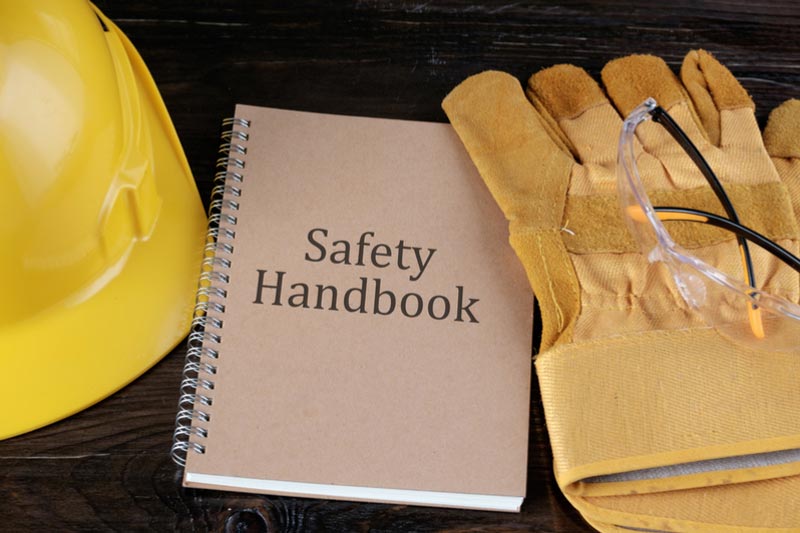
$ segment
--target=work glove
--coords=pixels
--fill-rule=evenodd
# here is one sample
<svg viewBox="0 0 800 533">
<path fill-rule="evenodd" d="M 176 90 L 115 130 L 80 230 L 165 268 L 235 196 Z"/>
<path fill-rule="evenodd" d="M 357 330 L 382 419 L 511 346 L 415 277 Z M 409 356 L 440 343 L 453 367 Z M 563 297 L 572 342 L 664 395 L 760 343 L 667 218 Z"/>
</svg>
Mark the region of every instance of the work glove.
<svg viewBox="0 0 800 533">
<path fill-rule="evenodd" d="M 444 110 L 509 223 L 510 242 L 524 266 L 540 308 L 543 330 L 536 367 L 554 458 L 554 473 L 561 490 L 588 522 L 601 531 L 796 531 L 800 522 L 800 349 L 765 351 L 721 335 L 685 303 L 667 268 L 642 254 L 623 221 L 617 193 L 617 143 L 623 118 L 648 97 L 654 97 L 695 143 L 721 179 L 742 223 L 798 254 L 798 105 L 776 109 L 766 136 L 775 164 L 765 149 L 749 96 L 726 68 L 701 49 L 685 56 L 680 81 L 660 58 L 642 55 L 613 60 L 602 71 L 605 93 L 585 71 L 572 65 L 557 65 L 532 75 L 525 90 L 507 73 L 488 71 L 465 80 L 443 100 Z M 637 163 L 654 204 L 691 207 L 724 214 L 707 182 L 668 133 L 659 125 L 648 121 L 637 128 Z M 685 221 L 669 230 L 683 246 L 726 265 L 742 261 L 730 234 Z M 765 283 L 796 303 L 800 289 L 797 274 L 774 268 L 773 259 L 759 256 L 759 270 L 773 268 Z"/>
</svg>

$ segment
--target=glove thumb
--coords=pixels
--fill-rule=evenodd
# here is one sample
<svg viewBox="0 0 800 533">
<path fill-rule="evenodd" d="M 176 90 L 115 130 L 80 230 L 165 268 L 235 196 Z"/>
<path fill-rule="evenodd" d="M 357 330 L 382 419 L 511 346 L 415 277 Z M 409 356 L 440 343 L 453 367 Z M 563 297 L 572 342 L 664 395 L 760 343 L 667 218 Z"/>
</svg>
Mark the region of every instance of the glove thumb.
<svg viewBox="0 0 800 533">
<path fill-rule="evenodd" d="M 764 144 L 779 175 L 788 188 L 792 205 L 796 216 L 800 217 L 800 100 L 792 99 L 785 102 L 773 110 L 770 115 L 763 136 Z"/>
</svg>

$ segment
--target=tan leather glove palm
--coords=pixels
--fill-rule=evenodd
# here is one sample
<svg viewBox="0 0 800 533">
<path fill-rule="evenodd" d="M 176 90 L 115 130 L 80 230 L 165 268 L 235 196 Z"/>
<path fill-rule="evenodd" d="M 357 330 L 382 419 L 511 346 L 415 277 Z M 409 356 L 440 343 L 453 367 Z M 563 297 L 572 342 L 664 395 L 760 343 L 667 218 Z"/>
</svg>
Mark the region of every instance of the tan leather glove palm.
<svg viewBox="0 0 800 533">
<path fill-rule="evenodd" d="M 622 117 L 648 97 L 654 97 L 676 119 L 716 170 L 743 222 L 796 253 L 798 230 L 789 190 L 776 171 L 763 145 L 749 96 L 726 69 L 704 51 L 687 54 L 679 82 L 662 60 L 651 56 L 633 56 L 610 62 L 601 73 L 608 96 L 586 72 L 569 64 L 556 66 L 533 75 L 524 93 L 517 80 L 501 72 L 486 72 L 465 80 L 444 100 L 443 107 L 510 224 L 510 241 L 524 265 L 542 312 L 543 338 L 536 365 L 553 450 L 556 479 L 567 497 L 595 527 L 607 531 L 642 528 L 660 531 L 793 530 L 800 527 L 800 477 L 800 440 L 800 353 L 759 352 L 721 337 L 685 305 L 664 265 L 650 263 L 639 252 L 622 221 L 616 195 L 616 152 Z M 711 190 L 671 137 L 655 123 L 640 125 L 638 163 L 654 203 L 722 212 Z M 722 264 L 741 261 L 729 235 L 684 223 L 673 233 L 685 247 L 700 250 Z M 800 287 L 796 275 L 781 273 L 763 281 L 797 302 Z M 797 146 L 779 154 L 783 160 L 796 155 Z M 771 259 L 762 257 L 759 268 L 769 268 Z M 786 171 L 786 180 L 800 177 Z"/>
</svg>

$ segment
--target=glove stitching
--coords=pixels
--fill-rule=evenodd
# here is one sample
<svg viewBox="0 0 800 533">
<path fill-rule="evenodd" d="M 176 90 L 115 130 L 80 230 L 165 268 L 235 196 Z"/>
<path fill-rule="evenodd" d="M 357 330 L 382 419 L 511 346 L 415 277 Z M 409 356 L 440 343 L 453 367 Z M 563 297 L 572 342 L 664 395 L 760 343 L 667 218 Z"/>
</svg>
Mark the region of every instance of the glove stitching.
<svg viewBox="0 0 800 533">
<path fill-rule="evenodd" d="M 543 260 L 547 257 L 542 246 L 541 233 L 539 232 L 534 232 L 533 234 L 536 240 L 538 251 L 539 249 L 539 256 L 543 258 L 542 264 L 546 277 L 549 296 L 551 300 L 556 313 L 557 327 L 557 332 L 562 332 L 564 328 L 564 318 L 563 313 L 558 303 L 551 280 L 553 279 L 548 269 L 547 260 Z"/>
</svg>

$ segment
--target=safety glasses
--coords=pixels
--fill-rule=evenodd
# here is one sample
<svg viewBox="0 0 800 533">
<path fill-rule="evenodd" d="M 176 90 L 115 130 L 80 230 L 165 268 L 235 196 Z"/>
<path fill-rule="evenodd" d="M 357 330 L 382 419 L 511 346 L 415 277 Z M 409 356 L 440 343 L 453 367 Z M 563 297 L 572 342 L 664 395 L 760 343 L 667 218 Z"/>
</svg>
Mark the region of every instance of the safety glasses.
<svg viewBox="0 0 800 533">
<path fill-rule="evenodd" d="M 770 239 L 742 225 L 736 212 L 721 183 L 699 151 L 677 124 L 651 97 L 631 112 L 623 124 L 618 150 L 617 172 L 619 196 L 623 215 L 632 235 L 650 262 L 661 262 L 667 266 L 681 296 L 692 311 L 700 314 L 705 322 L 727 337 L 759 349 L 771 351 L 795 351 L 800 349 L 800 307 L 797 294 L 800 283 L 800 259 Z M 646 192 L 637 163 L 637 155 L 643 151 L 636 144 L 636 129 L 641 123 L 651 119 L 665 128 L 704 176 L 723 208 L 725 217 L 706 211 L 677 206 L 653 206 Z M 680 223 L 698 223 L 721 228 L 731 237 L 709 245 L 685 248 L 674 240 L 667 228 Z"/>
</svg>

